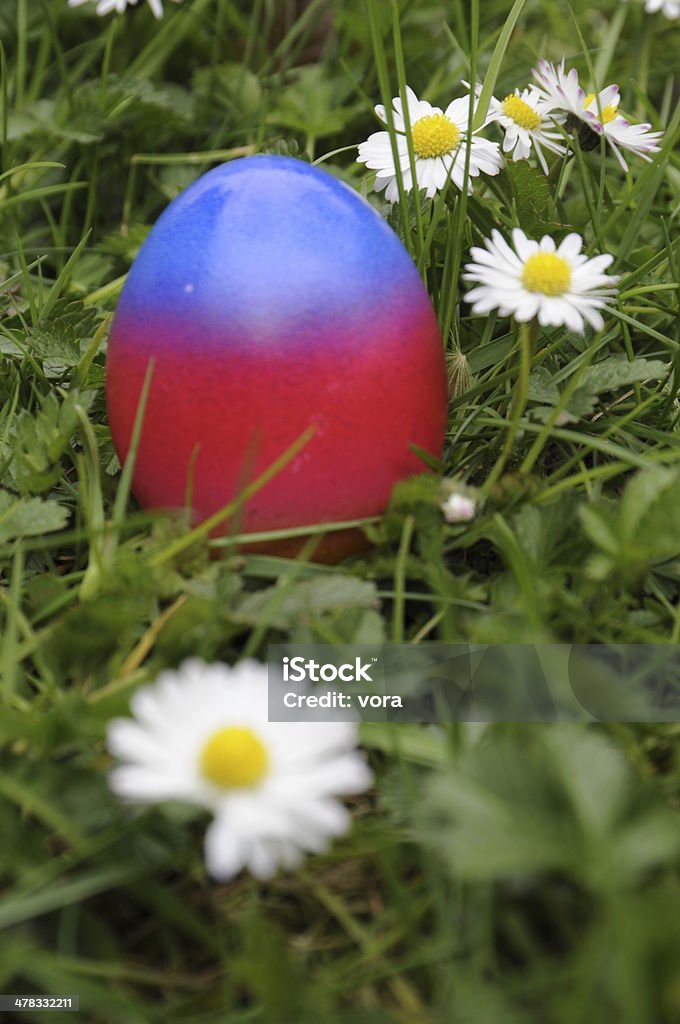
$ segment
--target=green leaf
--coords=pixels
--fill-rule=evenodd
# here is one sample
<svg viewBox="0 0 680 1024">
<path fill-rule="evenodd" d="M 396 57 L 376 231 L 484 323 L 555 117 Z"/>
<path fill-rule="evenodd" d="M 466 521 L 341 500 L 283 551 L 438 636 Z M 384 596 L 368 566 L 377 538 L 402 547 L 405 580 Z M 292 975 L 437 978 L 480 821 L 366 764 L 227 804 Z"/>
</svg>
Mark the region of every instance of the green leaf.
<svg viewBox="0 0 680 1024">
<path fill-rule="evenodd" d="M 268 123 L 278 125 L 302 133 L 305 137 L 317 139 L 326 137 L 340 132 L 354 115 L 354 109 L 343 102 L 349 90 L 349 83 L 344 79 L 330 78 L 323 65 L 313 64 L 296 69 L 293 80 L 279 95 L 276 108 L 267 116 Z"/>
<path fill-rule="evenodd" d="M 263 617 L 274 627 L 284 629 L 299 621 L 316 619 L 326 614 L 353 608 L 375 609 L 379 604 L 374 583 L 351 576 L 336 574 L 332 574 L 309 580 L 301 581 L 286 589 L 277 586 L 246 596 L 234 614 L 236 620 L 256 625 Z"/>
<path fill-rule="evenodd" d="M 130 226 L 125 235 L 120 232 L 110 233 L 102 240 L 100 247 L 102 251 L 121 258 L 129 265 L 133 262 L 151 229 L 149 225 L 136 223 Z"/>
<path fill-rule="evenodd" d="M 610 503 L 583 507 L 578 511 L 585 531 L 600 552 L 588 562 L 588 572 L 591 578 L 602 580 L 615 573 L 625 583 L 635 590 L 639 589 L 652 562 L 671 558 L 680 554 L 680 469 L 651 466 L 634 475 L 626 486 L 623 497 L 617 508 Z"/>
<path fill-rule="evenodd" d="M 589 367 L 584 371 L 579 388 L 592 394 L 596 395 L 638 382 L 649 380 L 659 380 L 664 378 L 670 370 L 670 365 L 657 360 L 649 360 L 640 358 L 629 361 L 624 358 L 610 357 L 593 366 Z"/>
<path fill-rule="evenodd" d="M 680 471 L 657 466 L 651 466 L 632 478 L 626 487 L 621 505 L 621 521 L 625 538 L 650 543 L 660 551 L 668 543 L 670 551 L 680 550 Z"/>
<path fill-rule="evenodd" d="M 658 524 L 665 533 L 667 522 L 672 536 L 678 538 L 678 528 L 680 524 L 680 475 L 677 470 L 667 469 L 662 466 L 651 466 L 633 477 L 626 487 L 621 507 L 622 524 L 627 538 L 631 539 L 637 536 L 641 530 L 649 534 L 648 518 L 655 512 L 654 518 L 663 520 Z"/>
<path fill-rule="evenodd" d="M 545 405 L 553 406 L 557 404 L 559 400 L 560 392 L 559 387 L 552 381 L 552 376 L 546 367 L 539 366 L 530 375 L 527 393 L 529 400 L 535 401 Z"/>
<path fill-rule="evenodd" d="M 425 790 L 423 813 L 417 817 L 429 840 L 440 852 L 454 874 L 464 879 L 477 880 L 505 877 L 524 872 L 564 869 L 579 862 L 579 841 L 562 803 L 546 777 L 540 777 L 536 767 L 520 751 L 498 746 L 496 750 L 485 749 L 483 755 L 473 756 L 461 770 L 449 769 L 438 774 Z"/>
<path fill-rule="evenodd" d="M 77 393 L 71 392 L 61 403 L 53 393 L 46 395 L 38 412 L 34 415 L 24 409 L 15 420 L 12 446 L 14 458 L 13 466 L 18 488 L 21 493 L 45 493 L 54 485 L 61 475 L 60 461 L 78 425 L 77 402 Z"/>
<path fill-rule="evenodd" d="M 670 366 L 662 361 L 639 358 L 631 361 L 613 355 L 584 370 L 578 386 L 570 397 L 565 408 L 561 413 L 561 422 L 575 422 L 589 415 L 597 404 L 598 398 L 603 393 L 612 392 L 635 383 L 661 380 L 669 374 Z M 560 401 L 561 391 L 545 367 L 538 367 L 531 375 L 529 387 L 529 398 L 547 407 L 554 407 Z M 536 410 L 536 415 L 547 420 L 549 413 L 548 408 Z"/>
<path fill-rule="evenodd" d="M 0 491 L 0 543 L 20 537 L 37 536 L 63 529 L 68 519 L 69 511 L 53 501 L 38 498 L 18 499 L 7 491 Z"/>
<path fill-rule="evenodd" d="M 557 234 L 568 231 L 568 227 L 552 219 L 554 208 L 554 190 L 544 172 L 530 166 L 526 161 L 517 161 L 507 160 L 505 171 L 511 185 L 515 202 L 518 223 L 529 237 L 539 238 L 546 234 Z"/>
<path fill-rule="evenodd" d="M 617 554 L 620 546 L 616 526 L 616 519 L 606 508 L 583 506 L 579 510 L 579 517 L 586 533 L 592 542 L 603 551 L 613 555 Z"/>
<path fill-rule="evenodd" d="M 680 849 L 680 834 L 672 812 L 660 801 L 653 800 L 647 786 L 632 773 L 622 753 L 604 736 L 585 726 L 557 725 L 523 731 L 521 735 L 495 733 L 494 743 L 480 744 L 434 775 L 411 812 L 430 845 L 438 849 L 455 877 L 473 880 L 490 880 L 528 872 L 561 870 L 583 884 L 599 884 L 605 875 L 612 886 L 629 886 L 652 865 L 673 862 Z M 646 825 L 651 829 L 651 838 L 646 838 Z"/>
<path fill-rule="evenodd" d="M 616 844 L 613 850 L 613 858 L 619 869 L 632 876 L 639 875 L 650 871 L 662 864 L 670 862 L 680 854 L 680 832 L 677 821 L 663 809 L 652 808 L 649 812 L 643 812 L 625 828 L 619 831 Z"/>
<path fill-rule="evenodd" d="M 55 303 L 50 315 L 26 331 L 22 322 L 15 318 L 4 324 L 0 338 L 0 351 L 10 355 L 24 356 L 27 352 L 42 364 L 47 378 L 61 377 L 65 369 L 78 365 L 85 348 L 97 329 L 97 315 L 95 310 L 87 307 L 79 300 L 63 297 Z"/>
<path fill-rule="evenodd" d="M 193 76 L 193 89 L 200 104 L 225 110 L 238 118 L 239 122 L 256 117 L 260 114 L 263 97 L 262 87 L 256 75 L 249 69 L 241 64 L 227 62 L 216 66 L 199 68 Z"/>
<path fill-rule="evenodd" d="M 98 124 L 83 111 L 80 117 L 69 116 L 69 109 L 67 105 L 61 105 L 54 99 L 41 99 L 34 102 L 29 109 L 11 114 L 8 120 L 8 138 L 18 140 L 37 133 L 42 137 L 50 137 L 86 145 L 98 142 L 103 138 L 102 133 L 98 129 Z"/>
<path fill-rule="evenodd" d="M 568 495 L 543 506 L 525 504 L 512 520 L 513 529 L 518 542 L 523 552 L 539 573 L 544 573 L 554 564 L 560 561 L 560 556 L 564 554 L 564 561 L 566 565 L 574 555 L 581 543 L 575 530 L 575 509 L 574 502 Z"/>
<path fill-rule="evenodd" d="M 605 834 L 612 828 L 623 811 L 631 788 L 631 778 L 629 769 L 621 752 L 601 736 L 587 729 L 575 731 L 568 729 L 558 729 L 553 731 L 546 744 L 551 758 L 569 796 L 573 809 L 583 828 L 594 835 Z M 593 786 L 594 777 L 598 780 L 597 787 Z"/>
</svg>

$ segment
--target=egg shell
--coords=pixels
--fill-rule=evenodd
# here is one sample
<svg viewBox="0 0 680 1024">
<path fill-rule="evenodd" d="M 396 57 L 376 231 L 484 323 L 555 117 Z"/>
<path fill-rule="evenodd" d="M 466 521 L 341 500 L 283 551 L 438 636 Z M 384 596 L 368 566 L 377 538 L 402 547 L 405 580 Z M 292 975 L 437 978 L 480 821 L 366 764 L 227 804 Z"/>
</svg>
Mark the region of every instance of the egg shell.
<svg viewBox="0 0 680 1024">
<path fill-rule="evenodd" d="M 447 385 L 441 337 L 431 303 L 413 261 L 396 235 L 366 200 L 327 172 L 298 160 L 275 156 L 253 156 L 222 165 L 203 175 L 167 207 L 145 241 L 126 279 L 113 324 L 107 355 L 107 402 L 112 437 L 121 461 L 126 458 L 148 363 L 154 361 L 132 484 L 137 499 L 146 508 L 182 509 L 189 494 L 196 522 L 223 508 L 311 427 L 314 436 L 275 477 L 247 501 L 235 522 L 223 524 L 221 531 L 257 532 L 372 516 L 384 510 L 395 482 L 425 468 L 410 445 L 440 456 L 446 427 Z"/>
</svg>

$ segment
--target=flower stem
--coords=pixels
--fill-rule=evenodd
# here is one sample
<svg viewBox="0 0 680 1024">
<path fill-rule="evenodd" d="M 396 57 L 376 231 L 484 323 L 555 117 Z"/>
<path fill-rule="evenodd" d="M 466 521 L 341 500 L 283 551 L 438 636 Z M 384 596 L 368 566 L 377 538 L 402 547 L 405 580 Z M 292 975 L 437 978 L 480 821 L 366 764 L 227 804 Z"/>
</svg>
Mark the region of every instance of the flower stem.
<svg viewBox="0 0 680 1024">
<path fill-rule="evenodd" d="M 526 408 L 533 350 L 539 331 L 538 321 L 534 319 L 528 324 L 520 324 L 519 339 L 520 354 L 519 377 L 514 391 L 510 409 L 510 423 L 503 448 L 484 486 L 484 490 L 487 494 L 503 473 L 518 433 L 521 419 Z"/>
</svg>

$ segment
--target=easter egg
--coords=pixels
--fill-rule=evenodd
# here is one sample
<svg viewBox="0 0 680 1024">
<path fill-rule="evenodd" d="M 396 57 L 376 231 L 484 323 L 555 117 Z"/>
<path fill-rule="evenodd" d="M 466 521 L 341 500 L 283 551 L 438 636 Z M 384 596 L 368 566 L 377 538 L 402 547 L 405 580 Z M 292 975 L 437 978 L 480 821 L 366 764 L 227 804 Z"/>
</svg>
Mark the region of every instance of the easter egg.
<svg viewBox="0 0 680 1024">
<path fill-rule="evenodd" d="M 128 275 L 116 311 L 107 354 L 107 404 L 113 440 L 121 462 L 128 453 L 145 377 L 152 361 L 132 484 L 135 497 L 147 509 L 191 509 L 196 523 L 226 507 L 299 441 L 303 446 L 216 531 L 248 534 L 370 517 L 384 510 L 396 481 L 426 469 L 412 447 L 440 456 L 445 432 L 447 404 L 445 365 L 440 334 L 431 303 L 413 261 L 396 235 L 365 199 L 324 170 L 291 158 L 260 154 L 222 165 L 201 176 L 167 207 L 146 239 Z"/>
</svg>

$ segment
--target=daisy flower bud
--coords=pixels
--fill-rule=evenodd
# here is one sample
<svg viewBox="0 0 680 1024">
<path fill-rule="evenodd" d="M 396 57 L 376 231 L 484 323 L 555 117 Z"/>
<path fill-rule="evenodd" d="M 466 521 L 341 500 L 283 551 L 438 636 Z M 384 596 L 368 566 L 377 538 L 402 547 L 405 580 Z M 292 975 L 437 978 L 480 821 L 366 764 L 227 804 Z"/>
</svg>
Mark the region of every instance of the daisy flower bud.
<svg viewBox="0 0 680 1024">
<path fill-rule="evenodd" d="M 204 839 L 207 870 L 217 880 L 228 880 L 244 868 L 260 879 L 270 878 L 280 866 L 290 870 L 300 864 L 306 852 L 323 852 L 332 838 L 347 831 L 351 817 L 337 797 L 362 792 L 371 784 L 372 775 L 357 747 L 357 727 L 353 722 L 303 723 L 268 721 L 268 667 L 246 660 L 231 668 L 222 664 L 208 665 L 199 660 L 188 660 L 176 671 L 163 671 L 154 684 L 137 690 L 130 703 L 135 718 L 114 719 L 108 727 L 108 749 L 121 763 L 110 772 L 109 785 L 124 800 L 143 803 L 182 801 L 207 808 L 214 816 Z"/>
<path fill-rule="evenodd" d="M 450 178 L 458 189 L 462 190 L 465 184 L 466 150 L 470 141 L 469 179 L 477 177 L 482 173 L 496 176 L 502 168 L 503 162 L 498 144 L 482 138 L 475 132 L 471 132 L 469 122 L 470 106 L 468 98 L 464 97 L 452 101 L 445 110 L 418 99 L 413 90 L 407 87 L 406 91 L 416 178 L 415 187 L 419 190 L 424 189 L 429 199 L 445 188 Z M 397 202 L 399 195 L 396 168 L 389 131 L 378 131 L 358 146 L 358 161 L 376 172 L 375 191 L 386 189 L 386 197 L 389 202 Z M 408 192 L 414 188 L 402 101 L 395 97 L 392 102 L 397 154 L 404 188 Z M 387 123 L 385 108 L 379 104 L 375 109 L 376 114 L 383 123 Z M 472 184 L 468 179 L 468 192 L 472 193 Z"/>
<path fill-rule="evenodd" d="M 475 517 L 477 510 L 477 502 L 475 498 L 463 488 L 458 489 L 454 489 L 441 504 L 441 509 L 446 521 L 451 524 L 458 524 L 471 521 Z"/>
<path fill-rule="evenodd" d="M 558 247 L 550 236 L 546 235 L 539 242 L 529 239 L 518 227 L 512 231 L 512 248 L 495 228 L 490 239 L 485 239 L 485 248 L 473 247 L 470 252 L 474 260 L 465 267 L 464 280 L 475 284 L 465 297 L 477 314 L 484 314 L 496 309 L 504 316 L 512 315 L 519 323 L 537 318 L 541 326 L 565 326 L 576 333 L 583 333 L 585 320 L 598 331 L 605 324 L 599 311 L 612 301 L 618 277 L 608 276 L 604 272 L 613 262 L 614 256 L 605 253 L 590 259 L 582 254 L 583 240 L 577 233 L 569 234 Z"/>
</svg>

